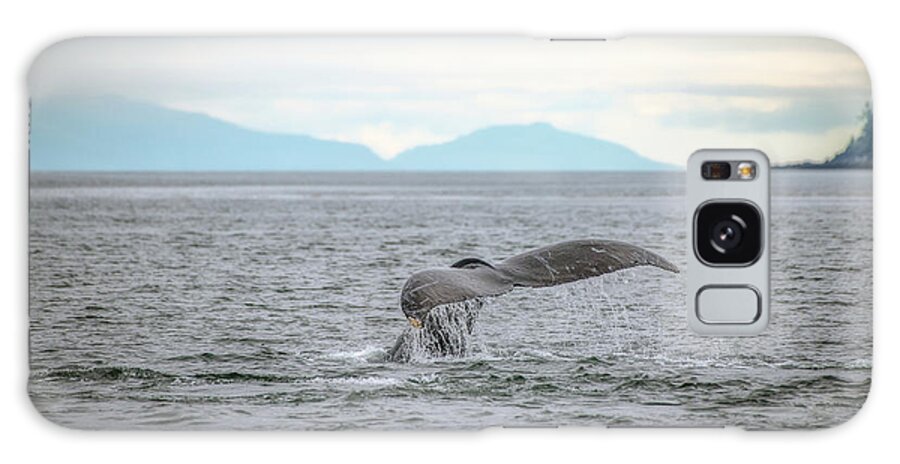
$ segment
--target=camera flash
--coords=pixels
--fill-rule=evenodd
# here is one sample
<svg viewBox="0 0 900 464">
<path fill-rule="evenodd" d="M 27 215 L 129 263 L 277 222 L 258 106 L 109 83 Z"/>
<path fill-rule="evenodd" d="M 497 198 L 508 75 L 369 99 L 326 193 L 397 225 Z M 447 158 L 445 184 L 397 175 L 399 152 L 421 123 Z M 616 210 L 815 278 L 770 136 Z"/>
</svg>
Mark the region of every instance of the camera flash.
<svg viewBox="0 0 900 464">
<path fill-rule="evenodd" d="M 755 163 L 751 162 L 742 162 L 737 165 L 737 169 L 738 177 L 742 180 L 751 180 L 755 178 L 756 172 L 756 168 Z"/>
</svg>

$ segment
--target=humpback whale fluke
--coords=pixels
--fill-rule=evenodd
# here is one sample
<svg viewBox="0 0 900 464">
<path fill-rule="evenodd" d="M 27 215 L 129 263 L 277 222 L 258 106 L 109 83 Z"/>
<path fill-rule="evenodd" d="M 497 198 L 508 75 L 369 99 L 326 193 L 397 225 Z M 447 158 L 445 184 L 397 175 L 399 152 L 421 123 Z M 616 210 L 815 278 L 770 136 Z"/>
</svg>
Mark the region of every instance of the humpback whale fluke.
<svg viewBox="0 0 900 464">
<path fill-rule="evenodd" d="M 450 268 L 430 269 L 417 272 L 410 276 L 402 289 L 400 301 L 403 313 L 415 328 L 424 328 L 432 332 L 439 330 L 429 326 L 429 314 L 433 308 L 445 305 L 475 301 L 508 293 L 516 287 L 545 287 L 559 285 L 638 266 L 653 266 L 678 274 L 678 268 L 662 257 L 641 247 L 618 241 L 586 239 L 564 242 L 536 249 L 514 256 L 495 264 L 479 258 L 466 258 L 456 262 Z M 392 359 L 404 344 L 402 336 L 391 352 Z M 468 324 L 470 331 L 473 324 Z M 434 334 L 440 339 L 440 334 Z"/>
</svg>

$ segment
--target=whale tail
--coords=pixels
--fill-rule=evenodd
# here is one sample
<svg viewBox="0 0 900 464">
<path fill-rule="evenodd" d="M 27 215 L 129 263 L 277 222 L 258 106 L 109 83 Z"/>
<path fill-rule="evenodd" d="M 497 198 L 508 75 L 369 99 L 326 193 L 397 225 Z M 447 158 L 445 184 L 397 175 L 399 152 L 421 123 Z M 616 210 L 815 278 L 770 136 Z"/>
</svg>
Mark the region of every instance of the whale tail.
<svg viewBox="0 0 900 464">
<path fill-rule="evenodd" d="M 678 274 L 678 268 L 664 258 L 641 247 L 618 241 L 588 239 L 564 242 L 532 250 L 509 258 L 495 265 L 477 258 L 468 258 L 457 262 L 452 268 L 423 270 L 412 275 L 404 285 L 401 295 L 401 308 L 413 325 L 420 324 L 425 315 L 435 306 L 466 301 L 477 298 L 503 295 L 516 287 L 545 287 L 559 285 L 638 266 L 652 266 Z"/>
<path fill-rule="evenodd" d="M 411 359 L 418 350 L 445 355 L 461 355 L 467 350 L 468 336 L 472 331 L 477 311 L 485 297 L 499 296 L 517 287 L 550 287 L 602 275 L 637 266 L 652 266 L 675 273 L 679 272 L 677 267 L 659 255 L 637 246 L 622 242 L 602 240 L 578 240 L 560 243 L 532 250 L 509 258 L 497 264 L 478 258 L 465 258 L 444 269 L 429 269 L 414 273 L 406 282 L 401 293 L 401 308 L 414 328 L 406 328 L 388 354 L 388 360 L 403 361 Z"/>
<path fill-rule="evenodd" d="M 662 257 L 643 248 L 623 242 L 604 240 L 592 240 L 588 239 L 564 242 L 529 251 L 509 258 L 496 266 L 511 279 L 515 286 L 530 287 L 544 287 L 558 285 L 601 275 L 636 266 L 652 266 L 675 273 L 679 272 L 677 267 Z"/>
</svg>

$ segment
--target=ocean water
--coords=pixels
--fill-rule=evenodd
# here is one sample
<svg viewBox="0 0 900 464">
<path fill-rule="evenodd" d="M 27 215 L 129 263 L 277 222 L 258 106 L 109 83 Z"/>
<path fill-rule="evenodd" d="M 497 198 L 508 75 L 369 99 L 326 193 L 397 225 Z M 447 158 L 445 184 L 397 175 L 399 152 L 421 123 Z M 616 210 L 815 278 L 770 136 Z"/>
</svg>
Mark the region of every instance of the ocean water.
<svg viewBox="0 0 900 464">
<path fill-rule="evenodd" d="M 418 357 L 408 362 L 388 362 L 385 354 L 408 325 L 399 308 L 399 292 L 406 278 L 417 269 L 445 266 L 467 255 L 497 260 L 535 247 L 576 238 L 617 239 L 644 246 L 684 268 L 686 232 L 682 173 L 395 174 L 229 173 L 32 173 L 30 193 L 30 395 L 37 409 L 50 420 L 70 427 L 95 429 L 469 429 L 496 426 L 739 426 L 749 428 L 825 427 L 846 421 L 862 406 L 870 385 L 872 329 L 872 177 L 864 171 L 775 171 L 772 180 L 772 317 L 762 337 L 721 339 L 696 337 L 686 328 L 682 277 L 653 268 L 638 268 L 558 287 L 518 290 L 487 302 L 480 310 L 468 354 L 463 357 Z"/>
</svg>

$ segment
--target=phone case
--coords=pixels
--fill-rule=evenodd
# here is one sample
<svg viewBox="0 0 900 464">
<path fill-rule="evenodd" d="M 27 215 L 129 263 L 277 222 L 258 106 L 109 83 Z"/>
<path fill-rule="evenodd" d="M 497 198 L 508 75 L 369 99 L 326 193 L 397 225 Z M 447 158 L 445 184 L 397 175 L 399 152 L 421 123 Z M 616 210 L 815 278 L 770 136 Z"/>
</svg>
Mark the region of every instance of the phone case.
<svg viewBox="0 0 900 464">
<path fill-rule="evenodd" d="M 839 43 L 819 38 L 631 37 L 616 40 L 388 37 L 275 38 L 82 38 L 59 42 L 41 53 L 30 68 L 29 328 L 30 400 L 53 423 L 84 429 L 475 429 L 497 426 L 739 427 L 749 429 L 830 428 L 857 413 L 869 391 L 872 353 L 872 108 L 869 76 L 858 55 Z M 685 167 L 691 152 L 711 148 L 759 149 L 770 161 L 770 319 L 761 335 L 742 337 L 701 336 L 690 329 L 686 316 L 685 270 L 690 213 L 685 206 Z"/>
</svg>

